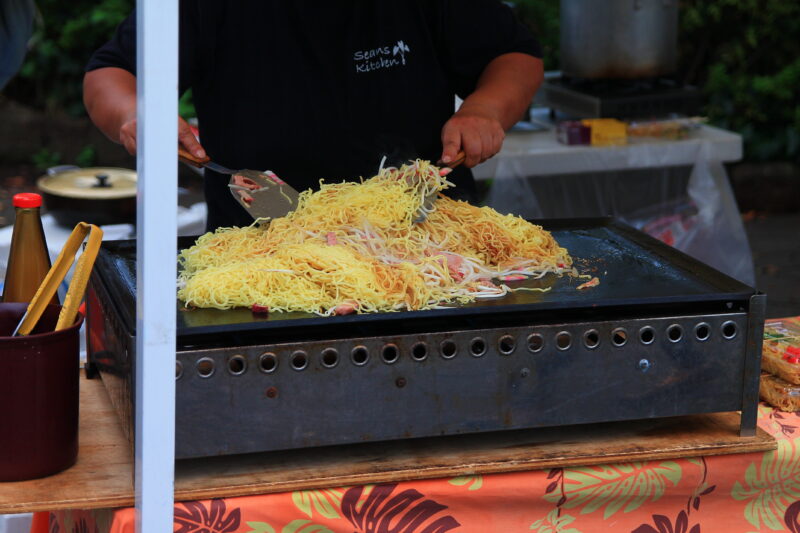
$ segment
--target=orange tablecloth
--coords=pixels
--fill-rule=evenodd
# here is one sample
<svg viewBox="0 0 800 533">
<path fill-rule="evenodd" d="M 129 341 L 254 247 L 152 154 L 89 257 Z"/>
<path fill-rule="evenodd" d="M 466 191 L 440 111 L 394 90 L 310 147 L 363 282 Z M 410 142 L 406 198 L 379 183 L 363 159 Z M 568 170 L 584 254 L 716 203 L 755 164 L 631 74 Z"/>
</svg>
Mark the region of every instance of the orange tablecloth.
<svg viewBox="0 0 800 533">
<path fill-rule="evenodd" d="M 762 531 L 800 531 L 800 415 L 782 413 L 762 404 L 759 409 L 759 425 L 778 439 L 778 450 L 769 452 L 664 461 L 567 468 L 387 484 L 176 503 L 174 531 L 182 533 L 415 533 L 475 532 L 590 533 L 601 531 L 645 533 L 745 533 Z M 54 512 L 37 515 L 31 533 L 134 533 L 134 509 L 119 510 Z"/>
</svg>

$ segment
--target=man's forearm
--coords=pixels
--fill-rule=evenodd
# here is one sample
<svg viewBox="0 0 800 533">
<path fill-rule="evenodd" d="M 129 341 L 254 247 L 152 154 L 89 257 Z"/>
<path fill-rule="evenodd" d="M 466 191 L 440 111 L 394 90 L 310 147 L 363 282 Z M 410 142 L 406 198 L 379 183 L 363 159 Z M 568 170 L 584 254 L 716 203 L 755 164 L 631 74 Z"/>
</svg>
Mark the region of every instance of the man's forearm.
<svg viewBox="0 0 800 533">
<path fill-rule="evenodd" d="M 490 62 L 484 70 L 473 93 L 468 96 L 462 105 L 461 110 L 481 110 L 492 115 L 506 131 L 517 122 L 524 114 L 543 79 L 543 62 L 539 59 L 523 53 L 510 53 L 499 56 Z"/>
<path fill-rule="evenodd" d="M 465 166 L 472 167 L 490 158 L 500 151 L 506 131 L 522 117 L 543 79 L 543 69 L 541 60 L 523 53 L 509 53 L 497 57 L 488 64 L 481 75 L 474 92 L 467 97 L 460 108 L 444 125 L 441 133 L 443 149 L 441 158 L 444 163 L 452 161 L 460 150 L 465 153 Z"/>
<path fill-rule="evenodd" d="M 136 79 L 130 72 L 117 68 L 110 67 L 98 69 L 85 74 L 83 86 L 84 104 L 93 123 L 114 142 L 121 143 L 120 132 L 122 125 L 136 118 Z"/>
</svg>

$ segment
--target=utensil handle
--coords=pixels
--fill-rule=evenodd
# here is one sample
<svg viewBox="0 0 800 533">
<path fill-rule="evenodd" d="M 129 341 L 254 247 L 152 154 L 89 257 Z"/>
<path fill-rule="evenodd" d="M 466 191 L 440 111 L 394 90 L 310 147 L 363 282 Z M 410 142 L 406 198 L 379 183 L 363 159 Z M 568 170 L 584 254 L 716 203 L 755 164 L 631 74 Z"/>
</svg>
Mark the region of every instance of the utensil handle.
<svg viewBox="0 0 800 533">
<path fill-rule="evenodd" d="M 210 162 L 210 157 L 199 158 L 195 156 L 180 146 L 178 149 L 178 156 L 179 160 L 185 163 L 195 167 L 200 168 L 204 167 L 206 163 Z"/>
<path fill-rule="evenodd" d="M 435 165 L 442 168 L 449 168 L 453 169 L 462 164 L 465 160 L 466 156 L 464 151 L 459 151 L 456 155 L 455 159 L 449 162 L 450 163 L 445 163 L 440 160 Z"/>
<path fill-rule="evenodd" d="M 11 336 L 24 336 L 29 334 L 35 327 L 48 304 L 55 294 L 58 287 L 67 274 L 74 260 L 75 255 L 87 234 L 90 234 L 86 250 L 80 257 L 73 281 L 70 285 L 64 304 L 60 313 L 56 329 L 62 329 L 71 325 L 86 286 L 89 272 L 98 252 L 103 232 L 99 227 L 83 222 L 79 222 L 72 232 L 45 278 L 42 282 L 19 323 Z M 66 319 L 71 312 L 71 322 Z"/>
<path fill-rule="evenodd" d="M 67 328 L 73 325 L 81 302 L 84 296 L 91 272 L 101 244 L 103 233 L 100 228 L 94 225 L 89 225 L 89 234 L 87 242 L 81 255 L 78 260 L 56 324 L 55 331 Z"/>
</svg>

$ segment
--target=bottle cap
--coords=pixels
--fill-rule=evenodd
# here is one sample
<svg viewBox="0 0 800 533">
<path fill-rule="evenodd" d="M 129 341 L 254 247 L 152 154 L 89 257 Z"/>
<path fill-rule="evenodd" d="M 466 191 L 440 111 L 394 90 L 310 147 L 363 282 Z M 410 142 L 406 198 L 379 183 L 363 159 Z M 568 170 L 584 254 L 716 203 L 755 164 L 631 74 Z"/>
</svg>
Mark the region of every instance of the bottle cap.
<svg viewBox="0 0 800 533">
<path fill-rule="evenodd" d="M 32 208 L 41 207 L 42 203 L 42 198 L 39 194 L 35 193 L 20 193 L 13 196 L 13 206 L 23 208 Z"/>
</svg>

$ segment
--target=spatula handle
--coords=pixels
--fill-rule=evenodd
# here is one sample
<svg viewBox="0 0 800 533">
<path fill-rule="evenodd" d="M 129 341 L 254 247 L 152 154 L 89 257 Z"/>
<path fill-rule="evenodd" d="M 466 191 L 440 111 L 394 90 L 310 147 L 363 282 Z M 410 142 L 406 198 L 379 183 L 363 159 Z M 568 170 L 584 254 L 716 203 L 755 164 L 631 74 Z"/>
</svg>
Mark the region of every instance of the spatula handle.
<svg viewBox="0 0 800 533">
<path fill-rule="evenodd" d="M 448 163 L 445 163 L 440 160 L 435 165 L 441 168 L 455 168 L 460 165 L 465 161 L 466 157 L 465 152 L 459 151 L 456 155 L 455 159 L 454 159 Z"/>
<path fill-rule="evenodd" d="M 179 160 L 185 163 L 195 167 L 200 168 L 204 167 L 206 163 L 210 162 L 210 157 L 199 158 L 195 156 L 180 146 L 178 149 L 178 156 Z"/>
</svg>

